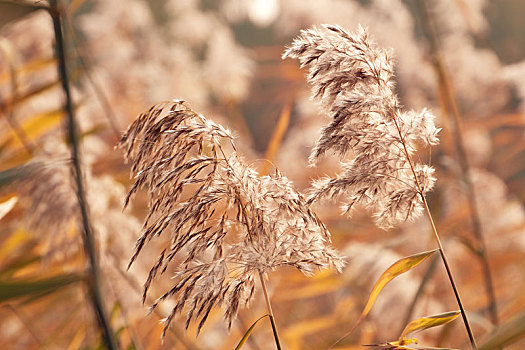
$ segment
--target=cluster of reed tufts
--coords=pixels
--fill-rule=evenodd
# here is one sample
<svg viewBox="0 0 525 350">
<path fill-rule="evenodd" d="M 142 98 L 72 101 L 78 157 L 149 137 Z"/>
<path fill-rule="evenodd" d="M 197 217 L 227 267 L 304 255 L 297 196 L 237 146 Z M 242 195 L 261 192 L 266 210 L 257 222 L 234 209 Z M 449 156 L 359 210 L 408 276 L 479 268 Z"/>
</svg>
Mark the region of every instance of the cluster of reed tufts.
<svg viewBox="0 0 525 350">
<path fill-rule="evenodd" d="M 200 318 L 198 329 L 204 324 L 213 306 L 223 305 L 229 326 L 236 316 L 239 306 L 246 306 L 254 298 L 255 278 L 284 265 L 294 266 L 308 276 L 317 269 L 332 267 L 340 271 L 344 264 L 343 259 L 329 246 L 330 236 L 326 228 L 307 204 L 304 196 L 294 189 L 291 182 L 277 171 L 272 176 L 259 176 L 256 171 L 247 166 L 237 152 L 231 134 L 228 130 L 196 113 L 180 100 L 153 106 L 133 123 L 120 142 L 127 160 L 131 161 L 135 183 L 125 203 L 142 187 L 148 188 L 150 210 L 130 264 L 134 261 L 146 243 L 156 236 L 170 235 L 169 246 L 162 251 L 145 284 L 144 301 L 152 280 L 166 272 L 170 264 L 176 267 L 175 285 L 155 302 L 152 307 L 170 297 L 176 297 L 176 303 L 166 321 L 166 330 L 175 315 L 188 306 L 187 328 L 191 320 Z"/>
<path fill-rule="evenodd" d="M 403 111 L 394 90 L 394 65 L 391 53 L 376 46 L 362 27 L 354 35 L 337 26 L 324 26 L 303 31 L 282 56 L 298 59 L 309 71 L 308 80 L 313 90 L 313 96 L 331 118 L 331 122 L 321 130 L 321 136 L 311 154 L 310 161 L 313 165 L 324 153 L 333 152 L 342 159 L 342 171 L 337 177 L 315 180 L 307 198 L 295 190 L 290 181 L 277 170 L 272 176 L 261 176 L 247 166 L 238 154 L 231 134 L 228 130 L 196 113 L 180 100 L 156 105 L 141 115 L 129 128 L 119 145 L 132 165 L 131 173 L 136 180 L 126 200 L 126 205 L 139 189 L 146 188 L 148 192 L 150 209 L 130 264 L 134 261 L 147 243 L 157 236 L 169 235 L 169 244 L 162 250 L 145 283 L 144 300 L 153 281 L 174 266 L 174 286 L 153 303 L 152 308 L 168 298 L 175 297 L 175 305 L 166 320 L 166 330 L 175 315 L 187 308 L 186 328 L 191 321 L 200 319 L 198 326 L 199 331 L 214 306 L 225 306 L 225 318 L 230 326 L 239 307 L 247 305 L 254 296 L 255 280 L 259 274 L 266 295 L 263 275 L 282 265 L 292 265 L 308 276 L 316 269 L 332 267 L 340 271 L 344 265 L 343 259 L 330 246 L 330 233 L 309 206 L 319 199 L 344 197 L 344 212 L 349 213 L 357 204 L 371 209 L 377 225 L 386 229 L 415 217 L 425 210 L 430 221 L 469 333 L 470 329 L 424 195 L 432 189 L 435 181 L 433 168 L 413 161 L 418 144 L 429 146 L 438 144 L 439 129 L 434 125 L 434 116 L 428 111 Z M 277 347 L 280 348 L 276 328 L 271 317 Z M 270 316 L 271 307 L 266 297 Z"/>
</svg>

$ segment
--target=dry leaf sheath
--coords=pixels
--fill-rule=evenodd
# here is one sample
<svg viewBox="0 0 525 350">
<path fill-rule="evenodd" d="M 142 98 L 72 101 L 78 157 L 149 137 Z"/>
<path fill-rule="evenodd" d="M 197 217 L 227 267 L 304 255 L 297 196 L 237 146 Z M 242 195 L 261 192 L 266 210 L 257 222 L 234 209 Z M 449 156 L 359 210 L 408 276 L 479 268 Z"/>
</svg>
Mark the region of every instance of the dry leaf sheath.
<svg viewBox="0 0 525 350">
<path fill-rule="evenodd" d="M 228 325 L 233 321 L 239 308 L 248 304 L 254 295 L 254 280 L 259 273 L 265 273 L 283 265 L 293 266 L 308 275 L 317 269 L 332 267 L 340 271 L 344 262 L 329 245 L 330 239 L 329 232 L 307 205 L 305 198 L 293 188 L 291 182 L 277 171 L 271 176 L 260 176 L 246 165 L 237 153 L 231 134 L 228 130 L 196 113 L 180 100 L 153 106 L 132 124 L 120 142 L 127 160 L 131 162 L 135 183 L 128 196 L 126 204 L 141 187 L 148 190 L 150 210 L 130 264 L 135 260 L 145 245 L 156 236 L 169 235 L 170 242 L 151 269 L 144 290 L 144 299 L 153 280 L 165 272 L 170 264 L 176 269 L 174 286 L 157 300 L 152 307 L 172 296 L 177 301 L 166 321 L 166 329 L 176 314 L 187 308 L 187 327 L 192 320 L 199 320 L 198 329 L 203 326 L 213 306 L 223 306 Z"/>
<path fill-rule="evenodd" d="M 426 110 L 402 112 L 394 90 L 393 71 L 393 60 L 389 52 L 375 46 L 369 39 L 366 31 L 362 28 L 354 35 L 337 26 L 325 25 L 320 28 L 303 30 L 283 56 L 299 59 L 302 67 L 309 68 L 308 82 L 312 85 L 313 98 L 319 101 L 324 110 L 331 118 L 331 122 L 321 130 L 321 136 L 310 156 L 311 164 L 328 151 L 332 151 L 342 157 L 352 157 L 343 164 L 343 172 L 335 178 L 325 178 L 315 182 L 309 201 L 315 201 L 323 197 L 335 197 L 345 193 L 346 197 L 344 211 L 348 214 L 357 203 L 373 209 L 376 222 L 381 228 L 389 228 L 400 222 L 413 218 L 421 212 L 423 207 L 419 192 L 425 193 L 432 189 L 435 179 L 433 175 L 434 169 L 426 165 L 416 164 L 413 169 L 419 180 L 417 184 L 408 158 L 416 151 L 416 142 L 435 146 L 439 141 L 437 135 L 439 131 L 434 124 L 434 116 Z"/>
</svg>

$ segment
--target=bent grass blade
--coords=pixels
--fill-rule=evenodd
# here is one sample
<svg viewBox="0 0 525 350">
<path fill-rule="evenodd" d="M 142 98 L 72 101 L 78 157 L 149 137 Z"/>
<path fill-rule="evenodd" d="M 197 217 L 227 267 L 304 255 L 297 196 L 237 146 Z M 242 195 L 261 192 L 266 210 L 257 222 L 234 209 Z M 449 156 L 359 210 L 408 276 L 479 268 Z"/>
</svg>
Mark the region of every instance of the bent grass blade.
<svg viewBox="0 0 525 350">
<path fill-rule="evenodd" d="M 246 342 L 257 323 L 265 317 L 269 316 L 269 314 L 265 314 L 256 320 L 249 328 L 243 336 L 238 344 L 235 349 L 236 350 L 238 350 L 242 348 L 242 347 Z"/>
<path fill-rule="evenodd" d="M 451 311 L 453 312 L 448 312 L 430 316 L 426 316 L 415 320 L 410 322 L 405 328 L 402 333 L 400 337 L 400 342 L 402 342 L 406 335 L 413 332 L 420 331 L 445 324 L 454 320 L 460 315 L 461 311 Z"/>
<path fill-rule="evenodd" d="M 410 270 L 434 254 L 438 249 L 427 251 L 406 257 L 400 259 L 390 266 L 380 277 L 374 286 L 368 300 L 360 317 L 353 327 L 344 335 L 333 344 L 330 348 L 334 346 L 352 333 L 353 331 L 369 313 L 377 298 L 382 289 L 392 280 L 398 276 Z"/>
</svg>

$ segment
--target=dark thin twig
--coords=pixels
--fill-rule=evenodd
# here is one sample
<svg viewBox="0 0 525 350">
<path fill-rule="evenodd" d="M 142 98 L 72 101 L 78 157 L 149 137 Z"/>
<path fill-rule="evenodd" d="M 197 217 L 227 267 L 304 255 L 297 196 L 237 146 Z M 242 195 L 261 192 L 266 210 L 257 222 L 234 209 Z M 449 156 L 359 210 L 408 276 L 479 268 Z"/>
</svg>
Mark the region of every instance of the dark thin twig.
<svg viewBox="0 0 525 350">
<path fill-rule="evenodd" d="M 486 244 L 483 233 L 479 212 L 476 203 L 476 195 L 471 175 L 470 167 L 463 139 L 461 117 L 456 97 L 453 88 L 449 73 L 442 57 L 440 48 L 439 39 L 432 17 L 426 6 L 425 1 L 415 1 L 423 18 L 423 25 L 426 30 L 434 63 L 434 67 L 437 73 L 440 85 L 444 95 L 443 100 L 447 105 L 446 111 L 452 116 L 453 127 L 452 130 L 454 143 L 457 153 L 458 162 L 461 168 L 462 175 L 462 179 L 466 186 L 468 207 L 470 212 L 473 233 L 478 243 L 478 248 L 476 252 L 483 270 L 486 291 L 488 302 L 488 309 L 491 321 L 494 325 L 498 324 L 497 306 L 492 275 L 490 268 Z"/>
<path fill-rule="evenodd" d="M 87 287 L 105 345 L 109 350 L 118 349 L 118 345 L 114 338 L 109 321 L 106 316 L 100 290 L 100 281 L 93 233 L 90 223 L 84 189 L 83 179 L 80 159 L 79 144 L 75 121 L 67 71 L 65 54 L 62 30 L 61 17 L 57 4 L 57 0 L 50 0 L 51 7 L 50 12 L 53 22 L 55 35 L 59 74 L 61 78 L 62 86 L 65 96 L 65 108 L 67 116 L 67 132 L 71 147 L 71 155 L 73 167 L 73 173 L 77 188 L 77 194 L 82 218 L 83 232 L 82 236 L 85 253 L 89 260 L 89 272 L 86 281 Z"/>
</svg>

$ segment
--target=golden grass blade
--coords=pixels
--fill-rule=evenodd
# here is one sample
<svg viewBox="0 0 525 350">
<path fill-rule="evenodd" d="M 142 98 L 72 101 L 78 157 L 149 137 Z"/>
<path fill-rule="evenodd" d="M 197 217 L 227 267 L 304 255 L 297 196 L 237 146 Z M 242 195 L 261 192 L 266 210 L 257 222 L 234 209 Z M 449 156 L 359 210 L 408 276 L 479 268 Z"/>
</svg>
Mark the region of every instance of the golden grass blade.
<svg viewBox="0 0 525 350">
<path fill-rule="evenodd" d="M 15 274 L 21 270 L 30 266 L 31 264 L 40 262 L 42 259 L 41 257 L 33 254 L 27 254 L 27 253 L 13 261 L 6 264 L 3 263 L 0 269 L 0 281 L 1 279 L 5 280 L 11 278 Z M 24 248 L 26 247 L 21 247 Z"/>
<path fill-rule="evenodd" d="M 19 79 L 16 68 L 19 64 L 18 62 L 16 50 L 13 44 L 7 39 L 0 39 L 0 49 L 2 56 L 6 59 L 8 67 L 11 96 L 12 99 L 16 99 L 18 95 Z M 8 114 L 0 113 L 7 122 L 8 125 L 19 140 L 28 154 L 33 155 L 34 147 L 28 138 L 20 127 L 16 117 L 15 110 L 11 109 Z"/>
<path fill-rule="evenodd" d="M 400 336 L 401 342 L 407 334 L 414 332 L 419 331 L 438 326 L 445 324 L 454 320 L 460 315 L 461 311 L 451 311 L 453 312 L 448 312 L 430 316 L 426 316 L 415 320 L 410 322 L 405 328 Z"/>
<path fill-rule="evenodd" d="M 242 347 L 246 342 L 254 328 L 259 321 L 265 317 L 269 316 L 269 314 L 265 314 L 256 320 L 249 328 L 243 336 L 238 344 L 235 349 L 236 350 L 238 350 L 242 348 Z"/>
<path fill-rule="evenodd" d="M 291 105 L 287 103 L 283 108 L 269 143 L 265 154 L 265 158 L 271 161 L 274 159 L 281 144 L 289 125 L 291 112 Z"/>
<path fill-rule="evenodd" d="M 382 289 L 392 280 L 396 277 L 410 270 L 418 265 L 437 251 L 438 249 L 433 250 L 420 253 L 403 258 L 397 261 L 388 268 L 380 277 L 374 286 L 368 300 L 360 317 L 353 327 L 333 344 L 330 348 L 334 347 L 337 344 L 352 333 L 353 331 L 369 313 L 377 298 Z"/>
<path fill-rule="evenodd" d="M 387 284 L 396 277 L 410 270 L 418 265 L 437 251 L 437 250 L 428 251 L 403 258 L 397 261 L 388 268 L 381 276 L 376 283 L 370 294 L 369 298 L 362 313 L 360 317 L 359 322 L 367 316 L 381 291 L 385 286 Z"/>
<path fill-rule="evenodd" d="M 60 86 L 60 81 L 52 81 L 43 84 L 35 88 L 16 97 L 17 99 L 4 101 L 4 105 L 0 105 L 1 110 L 4 112 L 9 112 L 10 109 L 14 108 L 18 105 L 32 98 L 33 97 L 54 89 L 56 87 Z"/>
<path fill-rule="evenodd" d="M 26 136 L 32 141 L 45 132 L 59 126 L 64 114 L 63 108 L 58 109 L 36 114 L 22 124 L 21 127 Z M 20 141 L 16 137 L 12 131 L 0 138 L 0 144 L 4 147 L 8 147 L 8 145 L 14 148 L 20 144 Z"/>
</svg>

